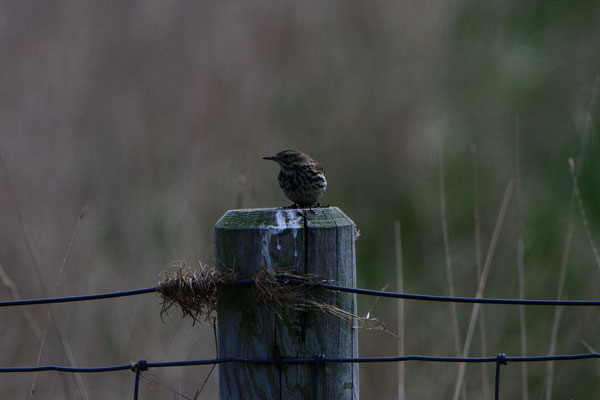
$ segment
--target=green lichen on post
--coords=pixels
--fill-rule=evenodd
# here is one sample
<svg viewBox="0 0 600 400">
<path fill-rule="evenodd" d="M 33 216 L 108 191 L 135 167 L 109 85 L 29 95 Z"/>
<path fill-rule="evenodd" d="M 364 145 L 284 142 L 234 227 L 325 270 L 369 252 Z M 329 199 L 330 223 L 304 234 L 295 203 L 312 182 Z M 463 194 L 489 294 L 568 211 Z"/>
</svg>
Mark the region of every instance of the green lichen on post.
<svg viewBox="0 0 600 400">
<path fill-rule="evenodd" d="M 266 226 L 278 227 L 277 226 L 285 227 L 289 225 L 290 228 L 300 223 L 302 218 L 302 210 L 290 209 L 266 208 L 268 209 L 229 210 L 216 224 L 214 228 L 249 229 L 254 229 Z M 284 226 L 282 221 L 286 222 Z"/>
<path fill-rule="evenodd" d="M 215 224 L 216 229 L 222 228 L 239 229 L 256 229 L 262 226 L 283 227 L 282 221 L 284 221 L 289 228 L 300 225 L 304 225 L 303 219 L 306 218 L 309 227 L 330 227 L 354 225 L 353 221 L 349 218 L 337 207 L 327 207 L 325 208 L 301 208 L 297 209 L 289 208 L 276 208 L 233 210 L 227 211 L 219 221 Z M 282 219 L 278 221 L 278 216 Z"/>
</svg>

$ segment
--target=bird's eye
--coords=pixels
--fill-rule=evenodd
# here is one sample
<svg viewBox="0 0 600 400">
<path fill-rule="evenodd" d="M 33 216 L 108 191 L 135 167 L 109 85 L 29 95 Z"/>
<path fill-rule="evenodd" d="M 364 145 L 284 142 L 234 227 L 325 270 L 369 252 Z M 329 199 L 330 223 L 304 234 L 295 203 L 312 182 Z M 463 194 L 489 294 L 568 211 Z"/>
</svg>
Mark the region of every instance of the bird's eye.
<svg viewBox="0 0 600 400">
<path fill-rule="evenodd" d="M 285 154 L 283 157 L 287 159 L 289 156 L 288 154 Z"/>
</svg>

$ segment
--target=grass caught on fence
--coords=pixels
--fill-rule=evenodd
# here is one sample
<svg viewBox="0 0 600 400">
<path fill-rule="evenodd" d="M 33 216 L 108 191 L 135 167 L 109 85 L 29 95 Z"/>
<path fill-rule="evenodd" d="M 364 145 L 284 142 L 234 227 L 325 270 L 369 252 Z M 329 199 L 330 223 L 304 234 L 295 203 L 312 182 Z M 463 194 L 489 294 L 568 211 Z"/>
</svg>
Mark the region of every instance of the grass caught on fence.
<svg viewBox="0 0 600 400">
<path fill-rule="evenodd" d="M 190 316 L 194 322 L 208 323 L 208 318 L 217 307 L 217 298 L 216 291 L 219 284 L 235 283 L 235 276 L 233 272 L 224 272 L 202 264 L 196 269 L 192 268 L 187 261 L 180 261 L 170 266 L 176 266 L 176 270 L 162 272 L 156 286 L 163 300 L 161 311 L 161 319 L 175 305 L 179 306 L 183 317 Z"/>
<path fill-rule="evenodd" d="M 170 264 L 176 269 L 162 272 L 156 286 L 162 298 L 161 317 L 168 315 L 173 306 L 178 306 L 183 317 L 189 316 L 196 322 L 211 324 L 209 318 L 214 311 L 218 311 L 217 294 L 219 286 L 245 283 L 252 284 L 255 298 L 281 319 L 283 310 L 292 310 L 301 311 L 318 310 L 344 321 L 355 328 L 381 330 L 393 335 L 380 320 L 369 315 L 363 317 L 346 311 L 335 305 L 334 290 L 316 287 L 320 284 L 336 284 L 322 276 L 313 274 L 301 275 L 284 272 L 278 272 L 262 267 L 248 280 L 238 280 L 234 270 L 216 268 L 199 263 L 198 269 L 192 267 L 186 260 Z"/>
</svg>

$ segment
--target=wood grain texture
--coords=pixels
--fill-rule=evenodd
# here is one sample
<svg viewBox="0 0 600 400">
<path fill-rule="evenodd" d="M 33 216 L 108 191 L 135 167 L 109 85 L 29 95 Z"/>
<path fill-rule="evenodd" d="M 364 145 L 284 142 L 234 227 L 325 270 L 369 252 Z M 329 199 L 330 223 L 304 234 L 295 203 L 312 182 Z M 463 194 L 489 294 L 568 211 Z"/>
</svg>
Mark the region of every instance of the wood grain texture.
<svg viewBox="0 0 600 400">
<path fill-rule="evenodd" d="M 217 268 L 234 268 L 239 278 L 249 278 L 260 268 L 266 267 L 275 271 L 285 271 L 300 274 L 310 273 L 322 275 L 341 285 L 355 287 L 356 281 L 354 244 L 356 232 L 355 223 L 336 207 L 309 210 L 273 209 L 229 210 L 215 225 L 215 255 Z M 343 321 L 319 311 L 284 311 L 281 319 L 255 300 L 252 287 L 235 286 L 218 290 L 218 357 L 274 358 L 278 348 L 283 358 L 308 358 L 324 354 L 328 357 L 358 357 L 357 331 Z M 310 399 L 313 395 L 313 367 L 306 365 L 287 365 L 279 369 L 276 365 L 221 364 L 219 368 L 220 399 Z M 327 364 L 319 369 L 318 390 L 320 399 L 358 399 L 358 364 Z M 351 313 L 356 313 L 356 295 L 345 293 L 332 293 L 327 296 L 330 302 Z"/>
</svg>

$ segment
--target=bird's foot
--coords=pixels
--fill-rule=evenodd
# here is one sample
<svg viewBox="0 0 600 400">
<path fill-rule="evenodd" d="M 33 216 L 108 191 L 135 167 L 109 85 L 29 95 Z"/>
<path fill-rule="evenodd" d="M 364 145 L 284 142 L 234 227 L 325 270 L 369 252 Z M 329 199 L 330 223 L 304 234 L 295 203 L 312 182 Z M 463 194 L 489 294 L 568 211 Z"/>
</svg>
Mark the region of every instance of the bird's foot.
<svg viewBox="0 0 600 400">
<path fill-rule="evenodd" d="M 307 206 L 305 209 L 309 212 L 314 215 L 317 215 L 317 212 L 314 208 L 313 210 L 313 206 Z M 320 206 L 316 205 L 314 206 L 318 207 Z"/>
</svg>

